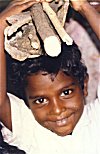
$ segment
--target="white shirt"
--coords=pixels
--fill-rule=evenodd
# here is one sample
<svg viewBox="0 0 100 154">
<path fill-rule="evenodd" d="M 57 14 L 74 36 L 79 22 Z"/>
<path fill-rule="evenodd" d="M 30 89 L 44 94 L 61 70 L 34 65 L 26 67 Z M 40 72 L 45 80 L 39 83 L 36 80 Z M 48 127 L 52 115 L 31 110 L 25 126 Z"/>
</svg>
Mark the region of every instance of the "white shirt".
<svg viewBox="0 0 100 154">
<path fill-rule="evenodd" d="M 73 135 L 68 135 L 64 137 L 61 137 L 41 126 L 34 118 L 31 111 L 25 104 L 22 100 L 18 98 L 11 94 L 8 94 L 10 99 L 11 104 L 12 120 L 12 132 L 11 132 L 4 127 L 2 130 L 3 135 L 6 141 L 11 144 L 17 146 L 28 154 L 100 154 L 100 104 L 99 99 L 96 99 L 95 102 L 90 103 L 85 106 L 84 111 L 72 134 Z"/>
</svg>

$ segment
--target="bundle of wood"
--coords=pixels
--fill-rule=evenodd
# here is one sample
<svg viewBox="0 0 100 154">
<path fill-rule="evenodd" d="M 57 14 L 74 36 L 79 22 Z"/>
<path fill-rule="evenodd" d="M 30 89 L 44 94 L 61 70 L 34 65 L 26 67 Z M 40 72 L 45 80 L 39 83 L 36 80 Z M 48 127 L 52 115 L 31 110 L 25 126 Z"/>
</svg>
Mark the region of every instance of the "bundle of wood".
<svg viewBox="0 0 100 154">
<path fill-rule="evenodd" d="M 61 50 L 61 40 L 65 42 L 66 42 L 67 45 L 72 45 L 73 40 L 72 39 L 66 32 L 64 28 L 65 21 L 67 12 L 68 10 L 69 2 L 66 2 L 62 0 L 58 1 L 53 1 L 49 3 L 47 2 L 37 3 L 32 6 L 29 10 L 30 11 L 23 12 L 19 14 L 7 18 L 8 23 L 10 24 L 5 30 L 5 50 L 15 59 L 22 61 L 28 58 L 32 58 L 37 57 L 43 54 L 47 54 L 52 57 L 57 56 L 60 54 Z M 45 53 L 42 52 L 45 51 Z"/>
</svg>

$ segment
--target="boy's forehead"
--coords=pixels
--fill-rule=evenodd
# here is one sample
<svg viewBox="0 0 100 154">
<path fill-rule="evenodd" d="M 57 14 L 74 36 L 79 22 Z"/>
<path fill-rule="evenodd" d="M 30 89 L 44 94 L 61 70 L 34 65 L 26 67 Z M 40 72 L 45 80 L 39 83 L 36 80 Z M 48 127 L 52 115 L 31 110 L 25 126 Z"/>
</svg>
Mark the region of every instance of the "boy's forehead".
<svg viewBox="0 0 100 154">
<path fill-rule="evenodd" d="M 72 82 L 76 82 L 75 79 L 70 76 L 67 75 L 61 71 L 59 71 L 58 74 L 55 75 L 54 80 L 52 80 L 51 75 L 53 74 L 46 74 L 46 72 L 41 72 L 31 75 L 27 77 L 27 83 L 29 84 L 26 86 L 30 88 L 31 87 L 35 88 L 38 87 L 44 87 L 45 84 L 45 87 L 48 87 L 52 85 L 56 86 L 60 86 L 61 84 L 61 86 L 66 85 L 66 86 L 71 84 Z"/>
<path fill-rule="evenodd" d="M 47 77 L 49 79 L 47 80 L 52 80 L 52 82 L 55 80 L 58 80 L 58 78 L 73 78 L 71 76 L 66 74 L 62 71 L 61 70 L 57 73 L 49 73 L 45 71 L 40 71 L 36 73 L 34 73 L 32 74 L 27 76 L 27 79 L 28 81 L 33 80 L 39 80 L 44 79 L 45 81 Z M 54 78 L 54 79 L 53 81 L 52 79 L 52 75 Z"/>
</svg>

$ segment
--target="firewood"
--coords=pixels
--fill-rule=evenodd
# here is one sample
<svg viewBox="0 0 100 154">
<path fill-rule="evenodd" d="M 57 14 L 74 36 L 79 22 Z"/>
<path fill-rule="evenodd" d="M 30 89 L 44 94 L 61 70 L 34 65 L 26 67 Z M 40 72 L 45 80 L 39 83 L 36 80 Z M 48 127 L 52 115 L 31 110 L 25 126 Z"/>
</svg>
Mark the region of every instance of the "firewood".
<svg viewBox="0 0 100 154">
<path fill-rule="evenodd" d="M 49 17 L 55 28 L 61 38 L 64 42 L 66 42 L 67 45 L 72 45 L 73 41 L 71 37 L 67 34 L 65 30 L 62 26 L 59 20 L 58 19 L 56 14 L 53 10 L 49 5 L 50 4 L 46 2 L 42 2 L 43 6 L 43 9 Z"/>
<path fill-rule="evenodd" d="M 28 11 L 26 12 L 20 13 L 16 15 L 13 15 L 7 18 L 8 23 L 12 24 L 11 25 L 8 32 L 8 36 L 10 36 L 15 32 L 19 29 L 17 28 L 19 28 L 23 25 L 30 22 L 31 20 L 30 11 Z"/>
<path fill-rule="evenodd" d="M 42 51 L 40 47 L 40 42 L 36 34 L 35 26 L 33 24 L 31 18 L 32 17 L 28 15 L 30 14 L 26 12 L 18 15 L 12 16 L 11 17 L 7 19 L 10 24 L 12 24 L 12 25 L 6 28 L 5 31 L 5 50 L 15 59 L 22 61 L 28 58 L 31 58 L 39 56 L 42 54 Z M 21 19 L 23 16 L 27 18 L 23 20 L 21 20 Z M 10 38 L 8 40 L 8 36 L 12 38 Z M 18 31 L 16 30 L 21 29 Z M 28 16 L 25 15 L 27 14 Z"/>
<path fill-rule="evenodd" d="M 66 19 L 66 15 L 68 11 L 69 5 L 69 1 L 67 0 L 68 1 L 64 0 L 56 0 L 49 3 L 50 6 L 56 14 L 58 19 L 59 19 L 60 22 L 63 27 L 64 27 Z"/>
<path fill-rule="evenodd" d="M 61 51 L 61 45 L 59 40 L 53 29 L 51 28 L 50 23 L 49 24 L 46 16 L 44 12 L 43 11 L 42 5 L 39 2 L 38 4 L 34 4 L 31 9 L 31 12 L 32 18 L 35 24 L 37 30 L 40 36 L 44 43 L 44 47 L 47 54 L 51 56 L 58 56 Z"/>
<path fill-rule="evenodd" d="M 44 52 L 50 56 L 57 56 L 60 54 L 61 50 L 61 39 L 69 45 L 71 45 L 73 41 L 64 29 L 64 26 L 69 3 L 66 5 L 65 1 L 61 0 L 57 2 L 53 1 L 48 4 L 47 2 L 37 3 L 32 6 L 29 11 L 23 12 L 19 14 L 7 18 L 7 22 L 11 24 L 5 29 L 5 50 L 14 58 L 20 61 L 22 61 L 28 58 L 32 58 L 37 57 L 43 54 L 44 54 Z M 44 44 L 44 48 L 43 50 L 43 46 Z"/>
</svg>

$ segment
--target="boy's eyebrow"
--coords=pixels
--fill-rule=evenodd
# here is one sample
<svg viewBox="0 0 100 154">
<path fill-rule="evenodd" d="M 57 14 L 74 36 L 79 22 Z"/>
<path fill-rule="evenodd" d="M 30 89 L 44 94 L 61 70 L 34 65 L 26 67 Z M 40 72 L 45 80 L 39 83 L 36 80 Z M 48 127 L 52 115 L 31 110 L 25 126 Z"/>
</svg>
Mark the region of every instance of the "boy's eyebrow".
<svg viewBox="0 0 100 154">
<path fill-rule="evenodd" d="M 69 84 L 62 88 L 67 88 L 71 86 L 76 85 L 76 84 L 77 83 L 73 82 Z"/>
<path fill-rule="evenodd" d="M 62 88 L 64 89 L 74 85 L 75 87 L 76 84 L 77 83 L 73 82 L 68 85 Z M 40 98 L 43 96 L 37 96 L 39 95 L 35 96 L 29 96 L 29 99 L 33 99 Z"/>
<path fill-rule="evenodd" d="M 43 96 L 29 96 L 29 99 L 34 99 L 38 98 L 38 99 L 42 97 Z"/>
</svg>

